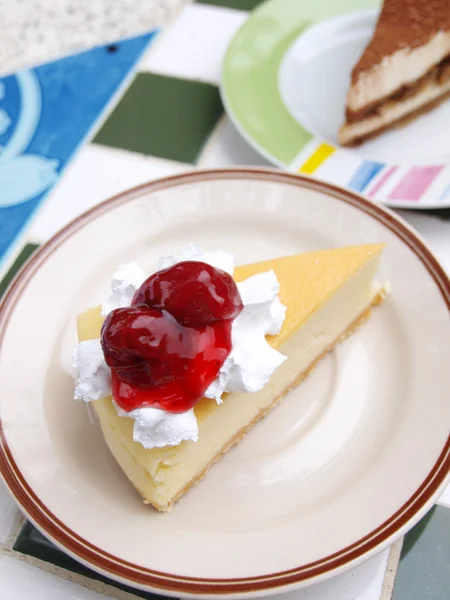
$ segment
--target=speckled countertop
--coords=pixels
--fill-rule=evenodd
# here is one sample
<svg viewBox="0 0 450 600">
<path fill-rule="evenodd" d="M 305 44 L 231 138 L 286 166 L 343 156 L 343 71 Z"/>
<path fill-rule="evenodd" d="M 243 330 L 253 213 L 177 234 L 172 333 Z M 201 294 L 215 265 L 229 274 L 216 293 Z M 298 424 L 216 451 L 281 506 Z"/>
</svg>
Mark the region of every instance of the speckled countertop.
<svg viewBox="0 0 450 600">
<path fill-rule="evenodd" d="M 145 32 L 157 25 L 162 25 L 170 21 L 188 0 L 0 0 L 0 74 L 6 74 L 26 66 L 34 65 L 67 54 L 82 50 L 92 46 Z"/>
</svg>

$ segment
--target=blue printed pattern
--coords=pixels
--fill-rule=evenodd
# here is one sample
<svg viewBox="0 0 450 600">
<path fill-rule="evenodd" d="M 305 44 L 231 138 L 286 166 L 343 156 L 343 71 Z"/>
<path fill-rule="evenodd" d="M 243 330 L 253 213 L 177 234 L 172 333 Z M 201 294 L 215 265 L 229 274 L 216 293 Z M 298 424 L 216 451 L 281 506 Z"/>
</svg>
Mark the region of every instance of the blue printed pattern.
<svg viewBox="0 0 450 600">
<path fill-rule="evenodd" d="M 450 183 L 444 190 L 441 195 L 439 199 L 441 200 L 445 200 L 448 198 L 450 198 Z"/>
<path fill-rule="evenodd" d="M 114 45 L 97 48 L 0 79 L 0 262 L 11 244 L 42 200 L 57 181 L 76 149 L 86 138 L 114 93 L 152 40 L 156 32 L 123 41 Z"/>
<path fill-rule="evenodd" d="M 349 188 L 359 192 L 362 192 L 372 180 L 385 166 L 384 164 L 376 162 L 368 161 L 364 161 L 353 175 L 348 185 Z"/>
</svg>

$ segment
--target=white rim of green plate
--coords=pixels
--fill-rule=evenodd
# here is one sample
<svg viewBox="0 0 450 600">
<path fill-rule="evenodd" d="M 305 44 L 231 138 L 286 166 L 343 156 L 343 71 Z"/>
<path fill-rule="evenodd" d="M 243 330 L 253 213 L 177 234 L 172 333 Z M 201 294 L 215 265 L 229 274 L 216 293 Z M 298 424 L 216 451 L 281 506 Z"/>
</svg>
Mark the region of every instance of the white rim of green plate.
<svg viewBox="0 0 450 600">
<path fill-rule="evenodd" d="M 377 0 L 303 0 L 295 2 L 291 0 L 268 0 L 255 10 L 239 29 L 230 44 L 223 63 L 221 93 L 226 112 L 244 139 L 265 158 L 282 169 L 312 176 L 363 194 L 375 201 L 398 208 L 411 209 L 445 208 L 450 206 L 450 165 L 442 161 L 437 163 L 414 164 L 410 161 L 394 163 L 368 159 L 356 149 L 344 149 L 328 139 L 315 136 L 297 121 L 285 105 L 279 92 L 278 79 L 283 59 L 296 41 L 311 27 L 344 14 L 373 10 L 380 4 Z"/>
</svg>

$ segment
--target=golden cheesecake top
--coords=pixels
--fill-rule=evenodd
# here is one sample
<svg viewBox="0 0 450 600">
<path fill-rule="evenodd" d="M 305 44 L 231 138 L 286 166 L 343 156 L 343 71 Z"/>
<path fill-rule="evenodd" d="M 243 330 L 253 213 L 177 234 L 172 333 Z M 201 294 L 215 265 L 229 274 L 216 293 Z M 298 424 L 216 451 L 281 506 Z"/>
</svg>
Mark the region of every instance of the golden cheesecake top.
<svg viewBox="0 0 450 600">
<path fill-rule="evenodd" d="M 254 275 L 274 270 L 280 285 L 279 298 L 287 308 L 285 319 L 280 334 L 266 337 L 273 348 L 278 348 L 317 310 L 343 285 L 355 275 L 364 264 L 377 257 L 384 250 L 385 244 L 371 244 L 310 252 L 277 258 L 236 267 L 233 276 L 237 283 Z M 78 316 L 78 337 L 80 341 L 99 338 L 102 324 L 101 307 L 97 306 L 86 311 Z M 203 419 L 218 406 L 214 401 L 203 397 L 194 408 L 197 417 Z"/>
<path fill-rule="evenodd" d="M 385 244 L 372 244 L 309 252 L 288 256 L 236 267 L 233 278 L 239 282 L 253 275 L 273 270 L 276 274 L 280 285 L 279 297 L 281 301 L 287 308 L 286 317 L 279 335 L 268 337 L 268 341 L 273 347 L 277 348 L 297 329 L 344 283 L 349 279 L 362 267 L 364 263 L 380 254 L 384 250 Z"/>
<path fill-rule="evenodd" d="M 273 347 L 277 348 L 317 310 L 333 293 L 362 267 L 364 263 L 380 254 L 384 250 L 385 244 L 370 244 L 309 252 L 267 260 L 236 267 L 233 276 L 236 282 L 240 282 L 254 275 L 274 270 L 280 285 L 279 298 L 287 308 L 286 315 L 280 334 L 267 337 Z M 98 306 L 90 309 L 78 317 L 78 336 L 80 341 L 99 338 L 103 319 Z"/>
</svg>

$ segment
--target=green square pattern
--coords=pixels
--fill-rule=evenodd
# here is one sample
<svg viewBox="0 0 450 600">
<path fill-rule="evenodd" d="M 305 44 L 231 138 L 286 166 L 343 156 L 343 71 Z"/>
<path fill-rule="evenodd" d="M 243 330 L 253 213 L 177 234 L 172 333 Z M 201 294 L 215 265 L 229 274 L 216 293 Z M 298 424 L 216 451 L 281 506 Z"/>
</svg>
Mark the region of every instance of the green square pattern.
<svg viewBox="0 0 450 600">
<path fill-rule="evenodd" d="M 250 11 L 256 7 L 264 1 L 262 0 L 196 0 L 197 3 L 206 4 L 224 7 L 245 11 Z"/>
<path fill-rule="evenodd" d="M 194 163 L 222 113 L 223 109 L 218 88 L 209 84 L 163 76 L 150 73 L 139 73 L 94 139 L 94 143 L 125 149 L 139 153 L 187 163 Z"/>
<path fill-rule="evenodd" d="M 435 506 L 405 537 L 398 570 L 396 576 L 392 600 L 449 600 L 450 596 L 450 508 L 442 506 Z"/>
<path fill-rule="evenodd" d="M 15 275 L 26 261 L 34 252 L 39 246 L 37 244 L 27 243 L 23 248 L 8 271 L 0 282 L 0 298 L 4 293 Z"/>
</svg>

